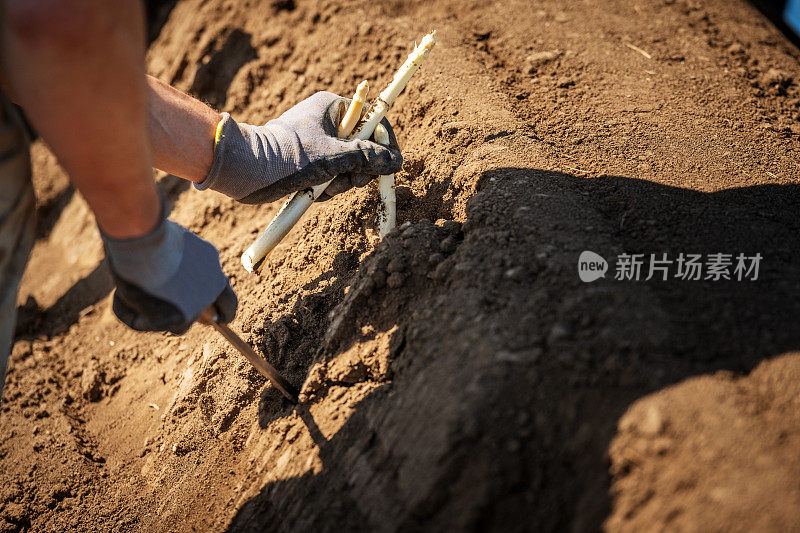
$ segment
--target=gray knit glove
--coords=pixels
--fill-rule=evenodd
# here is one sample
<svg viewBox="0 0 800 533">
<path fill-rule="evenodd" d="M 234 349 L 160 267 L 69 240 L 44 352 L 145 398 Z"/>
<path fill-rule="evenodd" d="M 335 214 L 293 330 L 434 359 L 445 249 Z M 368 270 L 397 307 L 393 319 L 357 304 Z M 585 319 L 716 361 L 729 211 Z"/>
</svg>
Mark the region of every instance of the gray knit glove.
<svg viewBox="0 0 800 533">
<path fill-rule="evenodd" d="M 227 113 L 223 113 L 221 135 L 215 147 L 213 163 L 209 175 L 195 187 L 201 190 L 211 188 L 243 203 L 254 204 L 274 201 L 293 192 L 335 179 L 318 200 L 325 200 L 354 186 L 364 186 L 375 176 L 398 172 L 402 165 L 402 157 L 393 132 L 387 120 L 382 121 L 390 134 L 390 146 L 383 146 L 371 141 L 343 141 L 336 138 L 337 126 L 349 100 L 328 92 L 318 92 L 262 126 L 236 123 Z"/>
<path fill-rule="evenodd" d="M 218 251 L 214 246 L 186 229 L 163 216 L 159 224 L 150 234 L 134 239 L 113 239 L 101 233 L 111 271 L 116 284 L 112 307 L 117 317 L 132 329 L 143 331 L 168 331 L 178 334 L 184 333 L 207 307 L 214 303 L 221 321 L 231 322 L 236 314 L 237 299 L 221 269 Z"/>
</svg>

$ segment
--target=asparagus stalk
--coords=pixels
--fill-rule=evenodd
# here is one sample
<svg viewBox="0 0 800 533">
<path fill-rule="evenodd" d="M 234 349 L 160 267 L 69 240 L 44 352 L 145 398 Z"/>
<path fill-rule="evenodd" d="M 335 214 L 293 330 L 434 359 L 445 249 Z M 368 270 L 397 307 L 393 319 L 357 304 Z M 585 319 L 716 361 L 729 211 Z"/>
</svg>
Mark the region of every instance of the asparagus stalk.
<svg viewBox="0 0 800 533">
<path fill-rule="evenodd" d="M 379 214 L 379 234 L 381 238 L 388 234 L 396 226 L 396 208 L 395 177 L 393 173 L 389 175 L 381 175 L 379 178 L 379 191 L 383 203 L 382 208 Z M 374 138 L 376 142 L 385 145 L 389 143 L 390 139 L 387 131 L 383 124 L 378 124 L 374 132 Z"/>
<path fill-rule="evenodd" d="M 365 80 L 358 85 L 351 102 L 338 128 L 338 137 L 342 139 L 348 138 L 357 124 L 361 117 L 361 113 L 366 102 L 366 99 L 369 88 L 368 82 Z"/>
<path fill-rule="evenodd" d="M 252 272 L 254 268 L 263 258 L 267 256 L 299 220 L 312 203 L 326 189 L 330 182 L 319 185 L 290 197 L 267 228 L 242 255 L 242 263 L 247 272 Z M 392 81 L 371 106 L 367 113 L 356 126 L 354 132 L 347 138 L 365 140 L 369 139 L 375 129 L 397 97 L 424 60 L 429 54 L 436 41 L 436 31 L 424 36 L 395 75 Z"/>
<path fill-rule="evenodd" d="M 276 216 L 266 229 L 241 256 L 241 262 L 246 271 L 252 272 L 256 264 L 270 253 L 274 248 L 289 232 L 313 201 L 315 197 L 311 197 L 311 189 L 305 191 L 294 193 L 288 197 Z M 365 79 L 358 86 L 351 102 L 339 126 L 337 134 L 341 139 L 349 136 L 360 118 L 369 88 L 368 83 Z"/>
</svg>

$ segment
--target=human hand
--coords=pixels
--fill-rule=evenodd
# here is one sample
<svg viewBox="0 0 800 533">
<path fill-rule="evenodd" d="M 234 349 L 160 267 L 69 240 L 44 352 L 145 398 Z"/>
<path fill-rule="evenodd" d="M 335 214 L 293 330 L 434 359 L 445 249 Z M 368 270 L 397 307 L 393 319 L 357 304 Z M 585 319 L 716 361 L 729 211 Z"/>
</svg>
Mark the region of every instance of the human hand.
<svg viewBox="0 0 800 533">
<path fill-rule="evenodd" d="M 386 119 L 382 121 L 390 135 L 390 144 L 385 146 L 369 141 L 356 140 L 344 141 L 336 137 L 338 125 L 349 100 L 328 92 L 318 92 L 262 126 L 238 124 L 227 114 L 223 114 L 220 137 L 216 144 L 212 168 L 205 180 L 195 186 L 199 189 L 212 188 L 241 202 L 251 204 L 275 201 L 285 195 L 333 180 L 318 200 L 325 200 L 354 186 L 363 186 L 376 176 L 395 173 L 402 167 L 402 157 L 391 127 Z"/>
<path fill-rule="evenodd" d="M 218 252 L 214 246 L 181 226 L 169 220 L 163 214 L 159 224 L 153 231 L 141 237 L 121 240 L 102 235 L 110 268 L 116 284 L 112 307 L 117 317 L 128 326 L 138 331 L 168 331 L 183 335 L 207 307 L 214 303 L 221 322 L 232 322 L 237 308 L 237 298 L 221 268 Z"/>
</svg>

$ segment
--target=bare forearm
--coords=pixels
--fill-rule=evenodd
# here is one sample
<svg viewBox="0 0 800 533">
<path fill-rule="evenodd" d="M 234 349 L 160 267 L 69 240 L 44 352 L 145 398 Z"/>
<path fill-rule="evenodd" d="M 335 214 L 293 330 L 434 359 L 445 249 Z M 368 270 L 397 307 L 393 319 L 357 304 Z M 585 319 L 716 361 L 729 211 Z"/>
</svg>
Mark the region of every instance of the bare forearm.
<svg viewBox="0 0 800 533">
<path fill-rule="evenodd" d="M 152 179 L 152 159 L 147 130 L 147 94 L 144 79 L 144 25 L 142 7 L 138 1 L 76 0 L 0 0 L 4 2 L 5 12 L 0 50 L 7 83 L 35 128 L 48 143 L 94 212 L 99 225 L 108 235 L 118 238 L 138 237 L 152 230 L 157 223 L 161 208 L 156 187 Z"/>
<path fill-rule="evenodd" d="M 214 138 L 216 128 L 221 119 L 221 115 L 203 103 L 148 75 L 149 96 L 148 105 L 149 133 L 155 168 L 194 182 L 201 182 L 208 174 L 213 160 Z"/>
</svg>

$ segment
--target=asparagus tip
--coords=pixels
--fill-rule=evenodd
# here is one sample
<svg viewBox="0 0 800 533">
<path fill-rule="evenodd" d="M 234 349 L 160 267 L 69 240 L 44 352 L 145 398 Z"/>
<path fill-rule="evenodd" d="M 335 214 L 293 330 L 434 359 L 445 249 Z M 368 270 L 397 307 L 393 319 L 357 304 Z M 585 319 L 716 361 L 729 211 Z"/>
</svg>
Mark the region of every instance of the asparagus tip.
<svg viewBox="0 0 800 533">
<path fill-rule="evenodd" d="M 354 100 L 361 102 L 365 102 L 366 100 L 369 89 L 369 85 L 367 80 L 363 80 L 357 87 L 354 96 Z"/>
</svg>

